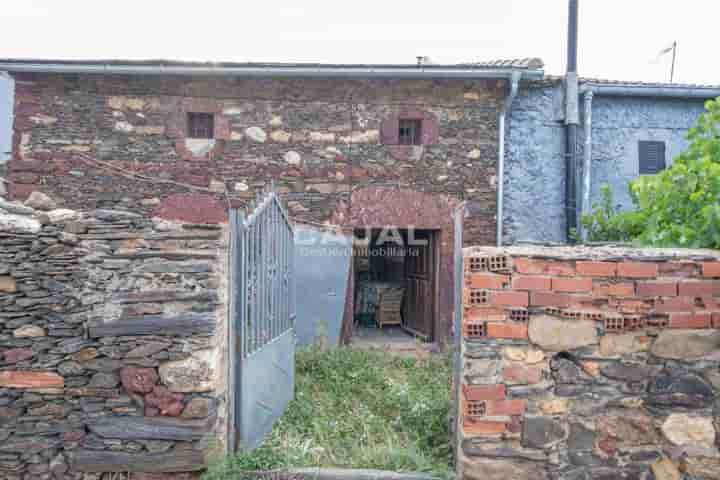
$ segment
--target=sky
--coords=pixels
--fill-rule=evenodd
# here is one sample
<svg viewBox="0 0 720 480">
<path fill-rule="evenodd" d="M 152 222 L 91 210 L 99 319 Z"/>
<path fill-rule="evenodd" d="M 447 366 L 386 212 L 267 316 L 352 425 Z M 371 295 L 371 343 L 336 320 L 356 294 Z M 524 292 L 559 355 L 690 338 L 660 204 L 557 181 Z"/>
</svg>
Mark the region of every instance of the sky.
<svg viewBox="0 0 720 480">
<path fill-rule="evenodd" d="M 356 63 L 414 63 L 417 56 L 426 56 L 436 63 L 468 62 L 500 58 L 540 57 L 545 61 L 547 74 L 560 74 L 564 71 L 567 24 L 567 0 L 444 0 L 432 3 L 426 0 L 364 0 L 357 2 L 318 0 L 286 0 L 254 1 L 206 0 L 191 2 L 179 0 L 126 0 L 119 2 L 88 0 L 26 0 L 3 2 L 0 18 L 0 58 L 98 59 L 160 59 L 224 61 Z M 580 0 L 579 72 L 581 76 L 624 80 L 669 81 L 671 57 L 657 58 L 659 52 L 676 40 L 678 45 L 675 82 L 720 84 L 720 66 L 713 45 L 717 45 L 717 20 L 720 16 L 720 2 L 714 0 Z M 0 131 L 0 153 L 6 138 L 8 132 Z M 0 86 L 0 98 L 9 92 Z"/>
</svg>

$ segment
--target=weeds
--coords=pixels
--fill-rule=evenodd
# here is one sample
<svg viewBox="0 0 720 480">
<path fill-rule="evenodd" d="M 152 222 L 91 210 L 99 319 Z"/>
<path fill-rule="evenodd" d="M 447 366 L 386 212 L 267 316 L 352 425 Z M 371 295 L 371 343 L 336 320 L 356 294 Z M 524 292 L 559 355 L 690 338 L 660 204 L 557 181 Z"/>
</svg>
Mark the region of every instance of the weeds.
<svg viewBox="0 0 720 480">
<path fill-rule="evenodd" d="M 207 480 L 226 479 L 245 471 L 308 467 L 364 468 L 398 471 L 432 472 L 443 476 L 448 472 L 451 459 L 450 436 L 448 425 L 451 362 L 446 357 L 421 360 L 401 358 L 383 353 L 342 348 L 324 352 L 314 348 L 297 353 L 296 394 L 287 411 L 262 446 L 250 454 L 234 456 L 212 466 L 203 478 Z"/>
</svg>

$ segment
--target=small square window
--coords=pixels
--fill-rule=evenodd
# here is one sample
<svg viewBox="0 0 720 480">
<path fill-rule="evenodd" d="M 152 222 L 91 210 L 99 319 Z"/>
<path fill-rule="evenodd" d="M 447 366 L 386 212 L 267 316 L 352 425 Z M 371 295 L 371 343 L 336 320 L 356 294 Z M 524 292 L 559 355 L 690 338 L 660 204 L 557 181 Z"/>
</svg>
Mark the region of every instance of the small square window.
<svg viewBox="0 0 720 480">
<path fill-rule="evenodd" d="M 187 123 L 188 127 L 187 136 L 190 138 L 201 138 L 210 139 L 214 138 L 214 115 L 210 113 L 196 113 L 192 112 L 188 114 Z"/>
<path fill-rule="evenodd" d="M 400 145 L 421 145 L 421 135 L 422 121 L 418 119 L 399 119 L 399 134 L 398 139 Z"/>
<path fill-rule="evenodd" d="M 642 175 L 650 175 L 658 173 L 666 168 L 665 153 L 665 143 L 661 141 L 639 141 L 639 173 Z"/>
</svg>

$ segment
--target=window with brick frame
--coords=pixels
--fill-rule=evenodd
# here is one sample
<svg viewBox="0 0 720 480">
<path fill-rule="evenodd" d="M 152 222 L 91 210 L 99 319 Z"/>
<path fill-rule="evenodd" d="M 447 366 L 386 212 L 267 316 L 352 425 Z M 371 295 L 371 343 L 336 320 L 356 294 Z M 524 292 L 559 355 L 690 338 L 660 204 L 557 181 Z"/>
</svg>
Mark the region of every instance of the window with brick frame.
<svg viewBox="0 0 720 480">
<path fill-rule="evenodd" d="M 404 119 L 400 118 L 398 124 L 398 143 L 401 145 L 422 145 L 422 119 Z"/>
<path fill-rule="evenodd" d="M 214 115 L 211 113 L 206 113 L 188 112 L 187 117 L 187 138 L 210 139 L 214 138 Z"/>
</svg>

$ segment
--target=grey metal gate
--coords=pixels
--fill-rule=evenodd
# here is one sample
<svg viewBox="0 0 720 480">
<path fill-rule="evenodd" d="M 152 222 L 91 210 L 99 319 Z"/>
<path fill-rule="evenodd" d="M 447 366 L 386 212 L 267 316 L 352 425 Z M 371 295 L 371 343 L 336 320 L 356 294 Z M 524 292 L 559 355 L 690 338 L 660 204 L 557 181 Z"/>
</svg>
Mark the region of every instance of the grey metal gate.
<svg viewBox="0 0 720 480">
<path fill-rule="evenodd" d="M 293 278 L 294 232 L 286 212 L 276 194 L 271 191 L 256 200 L 254 207 L 246 217 L 243 210 L 233 208 L 230 212 L 231 239 L 230 276 L 231 287 L 229 334 L 230 375 L 228 389 L 232 397 L 230 412 L 229 446 L 231 450 L 249 451 L 257 447 L 283 413 L 294 394 L 295 339 L 294 334 L 295 307 Z"/>
</svg>

